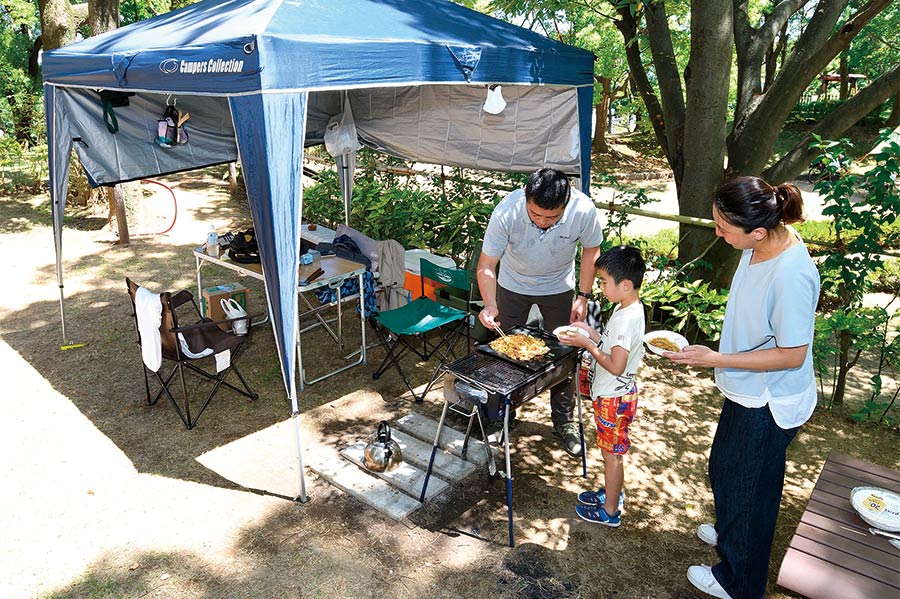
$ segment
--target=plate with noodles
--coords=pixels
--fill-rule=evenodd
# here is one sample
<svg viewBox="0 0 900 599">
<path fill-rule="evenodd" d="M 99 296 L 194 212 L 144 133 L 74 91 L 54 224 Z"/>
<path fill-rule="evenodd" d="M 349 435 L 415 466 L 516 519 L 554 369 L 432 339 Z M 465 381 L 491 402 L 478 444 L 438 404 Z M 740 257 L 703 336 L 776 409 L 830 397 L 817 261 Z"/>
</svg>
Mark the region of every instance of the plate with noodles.
<svg viewBox="0 0 900 599">
<path fill-rule="evenodd" d="M 665 352 L 679 352 L 689 344 L 686 338 L 680 334 L 672 331 L 653 331 L 644 335 L 643 339 L 648 348 L 657 355 L 661 355 Z"/>
<path fill-rule="evenodd" d="M 552 332 L 558 339 L 560 336 L 577 335 L 579 334 L 585 337 L 590 338 L 590 336 L 587 331 L 579 327 L 571 325 L 566 325 L 555 328 Z"/>
</svg>

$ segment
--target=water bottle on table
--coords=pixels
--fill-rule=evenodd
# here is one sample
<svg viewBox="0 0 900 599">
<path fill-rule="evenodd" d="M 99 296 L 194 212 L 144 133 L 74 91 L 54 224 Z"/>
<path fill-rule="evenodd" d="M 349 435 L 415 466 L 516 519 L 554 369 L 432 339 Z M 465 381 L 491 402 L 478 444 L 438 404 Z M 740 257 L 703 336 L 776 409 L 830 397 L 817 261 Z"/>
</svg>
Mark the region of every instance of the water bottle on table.
<svg viewBox="0 0 900 599">
<path fill-rule="evenodd" d="M 207 255 L 218 257 L 219 255 L 218 241 L 218 237 L 217 233 L 215 229 L 215 225 L 211 224 L 209 227 L 205 251 L 206 250 Z"/>
</svg>

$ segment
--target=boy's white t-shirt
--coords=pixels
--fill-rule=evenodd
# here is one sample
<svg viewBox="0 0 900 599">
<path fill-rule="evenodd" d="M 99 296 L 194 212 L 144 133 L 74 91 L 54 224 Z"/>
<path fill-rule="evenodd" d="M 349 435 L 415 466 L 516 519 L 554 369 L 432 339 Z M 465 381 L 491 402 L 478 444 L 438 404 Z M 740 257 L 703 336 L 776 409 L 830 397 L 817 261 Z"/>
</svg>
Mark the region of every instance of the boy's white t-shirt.
<svg viewBox="0 0 900 599">
<path fill-rule="evenodd" d="M 638 301 L 626 307 L 616 306 L 601 334 L 599 348 L 604 353 L 611 355 L 613 347 L 620 346 L 629 352 L 625 369 L 621 375 L 614 376 L 593 360 L 591 367 L 591 397 L 616 397 L 630 393 L 635 387 L 634 379 L 644 354 L 643 339 L 645 328 L 644 308 L 642 304 Z"/>
</svg>

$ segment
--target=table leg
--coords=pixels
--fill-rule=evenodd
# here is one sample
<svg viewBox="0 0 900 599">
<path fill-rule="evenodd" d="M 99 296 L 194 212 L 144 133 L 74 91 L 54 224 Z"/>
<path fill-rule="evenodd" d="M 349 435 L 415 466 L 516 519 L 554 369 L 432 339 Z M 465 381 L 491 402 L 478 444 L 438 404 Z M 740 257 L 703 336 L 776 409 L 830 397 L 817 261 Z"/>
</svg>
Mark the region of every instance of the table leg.
<svg viewBox="0 0 900 599">
<path fill-rule="evenodd" d="M 362 364 L 367 364 L 367 359 L 366 352 L 367 348 L 366 343 L 366 319 L 365 310 L 364 281 L 364 273 L 358 274 L 359 288 L 359 304 L 361 328 L 361 360 Z"/>
<path fill-rule="evenodd" d="M 197 297 L 198 301 L 201 300 L 202 296 L 201 267 L 201 261 L 199 257 L 195 255 L 196 270 L 197 286 Z"/>
<path fill-rule="evenodd" d="M 302 356 L 302 350 L 301 346 L 302 340 L 302 336 L 298 331 L 296 345 L 297 360 L 297 364 L 299 375 L 299 391 L 304 391 L 305 385 L 305 374 L 303 369 Z"/>
<path fill-rule="evenodd" d="M 342 351 L 344 348 L 344 344 L 342 330 L 342 300 L 341 285 L 336 287 L 337 315 L 337 328 L 338 344 Z M 362 290 L 360 287 L 359 293 L 362 294 Z"/>
</svg>

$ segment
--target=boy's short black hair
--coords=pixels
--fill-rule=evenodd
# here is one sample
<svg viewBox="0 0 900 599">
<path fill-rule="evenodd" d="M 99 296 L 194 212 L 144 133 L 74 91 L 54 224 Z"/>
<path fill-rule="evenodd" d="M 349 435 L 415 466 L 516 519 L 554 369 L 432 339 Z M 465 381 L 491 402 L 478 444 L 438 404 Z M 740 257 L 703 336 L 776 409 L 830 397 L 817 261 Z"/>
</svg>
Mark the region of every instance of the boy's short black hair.
<svg viewBox="0 0 900 599">
<path fill-rule="evenodd" d="M 596 260 L 595 266 L 598 270 L 603 269 L 617 284 L 626 279 L 632 282 L 635 289 L 640 289 L 646 269 L 646 265 L 640 251 L 633 246 L 620 245 L 604 251 Z"/>
</svg>

